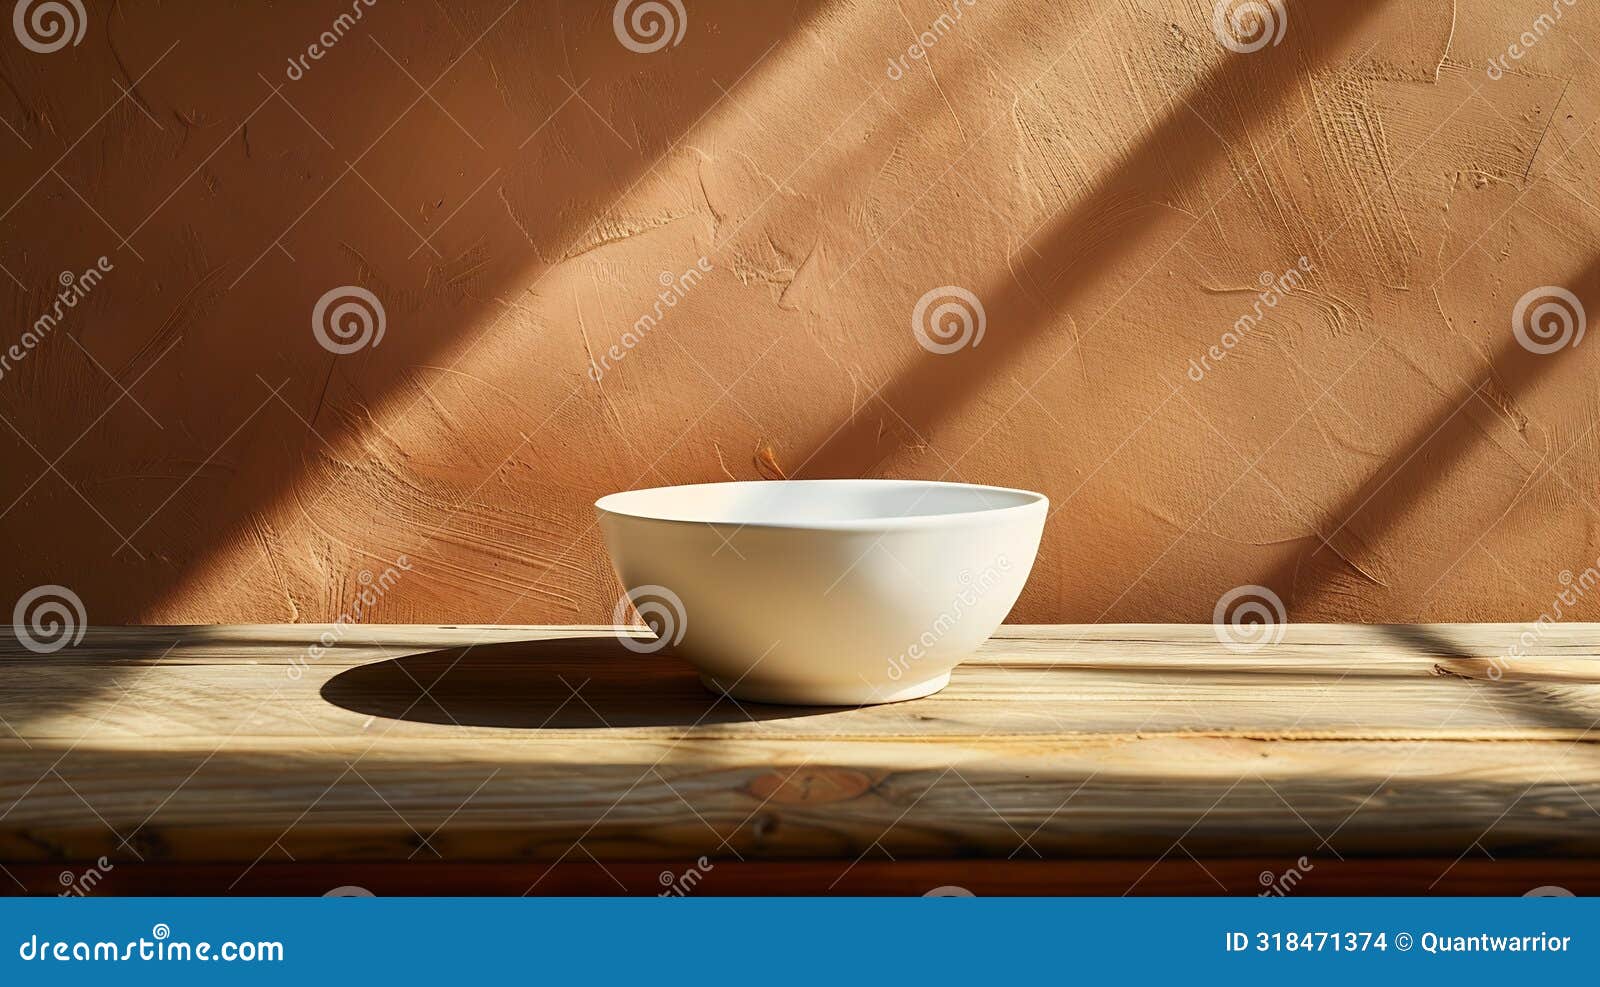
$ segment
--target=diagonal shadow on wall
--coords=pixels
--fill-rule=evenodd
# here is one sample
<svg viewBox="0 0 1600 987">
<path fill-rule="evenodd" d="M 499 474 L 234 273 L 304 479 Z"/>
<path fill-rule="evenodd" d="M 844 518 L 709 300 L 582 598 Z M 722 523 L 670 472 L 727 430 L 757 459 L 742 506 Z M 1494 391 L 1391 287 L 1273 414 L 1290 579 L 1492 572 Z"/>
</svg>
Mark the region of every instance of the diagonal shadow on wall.
<svg viewBox="0 0 1600 987">
<path fill-rule="evenodd" d="M 1402 448 L 1362 485 L 1348 494 L 1327 514 L 1338 525 L 1327 538 L 1339 541 L 1337 553 L 1321 543 L 1303 558 L 1292 559 L 1260 576 L 1259 583 L 1285 596 L 1292 609 L 1293 600 L 1317 593 L 1348 558 L 1361 555 L 1364 546 L 1398 527 L 1444 474 L 1489 437 L 1481 418 L 1492 413 L 1495 399 L 1514 404 L 1575 355 L 1567 348 L 1548 353 L 1533 353 L 1518 342 L 1506 320 L 1505 341 L 1492 358 L 1485 373 L 1460 390 L 1436 416 L 1418 425 Z M 1561 282 L 1577 296 L 1586 313 L 1600 312 L 1600 262 L 1599 258 Z M 1475 529 L 1458 531 L 1462 552 L 1469 551 L 1480 531 Z M 1441 654 L 1457 653 L 1446 639 L 1433 641 Z M 1545 478 L 1541 468 L 1528 478 L 1530 484 Z M 1484 320 L 1492 325 L 1507 317 L 1498 314 Z M 1552 470 L 1560 468 L 1553 463 L 1540 467 Z"/>
<path fill-rule="evenodd" d="M 339 57 L 372 64 L 359 92 L 344 91 L 331 57 L 283 96 L 295 109 L 266 98 L 243 135 L 224 140 L 235 121 L 196 134 L 184 155 L 217 151 L 135 237 L 160 274 L 149 281 L 179 281 L 181 299 L 160 298 L 162 312 L 178 305 L 166 321 L 129 318 L 118 311 L 63 329 L 125 382 L 154 367 L 137 394 L 160 410 L 156 386 L 170 376 L 199 393 L 221 381 L 240 398 L 207 408 L 216 421 L 167 423 L 135 477 L 105 476 L 95 448 L 139 444 L 148 426 L 128 402 L 95 420 L 107 397 L 78 421 L 29 394 L 62 390 L 54 364 L 84 360 L 71 345 L 33 359 L 8 378 L 6 415 L 48 459 L 65 449 L 59 480 L 10 429 L 0 428 L 0 443 L 20 466 L 0 505 L 18 499 L 0 531 L 22 561 L 7 583 L 9 601 L 36 583 L 66 583 L 84 598 L 91 623 L 143 620 L 188 579 L 227 584 L 244 575 L 218 563 L 218 549 L 259 539 L 263 514 L 304 505 L 323 491 L 299 488 L 343 481 L 341 450 L 356 449 L 376 430 L 373 409 L 397 392 L 418 389 L 419 368 L 450 361 L 442 354 L 481 334 L 531 282 L 638 224 L 628 211 L 628 192 L 674 154 L 703 119 L 744 120 L 731 104 L 803 34 L 815 30 L 828 0 L 795 0 L 751 10 L 739 3 L 696 10 L 700 35 L 678 52 L 630 53 L 613 37 L 609 6 L 602 17 L 581 3 L 562 9 L 520 5 L 504 22 L 492 23 L 505 4 L 484 4 L 464 11 L 460 43 L 433 45 L 434 22 L 372 18 L 340 45 Z M 449 153 L 473 140 L 463 129 L 484 136 L 486 162 L 530 170 L 541 228 L 502 238 L 514 244 L 497 260 L 506 282 L 472 284 L 442 323 L 414 319 L 403 333 L 404 309 L 442 279 L 461 277 L 461 265 L 482 264 L 482 242 L 438 258 L 420 246 L 415 264 L 369 264 L 363 255 L 388 246 L 365 243 L 354 232 L 403 236 L 406 226 L 443 230 L 444 208 L 428 221 L 393 213 L 383 196 L 406 202 L 417 183 L 464 194 L 461 159 Z M 377 287 L 390 308 L 388 342 L 346 363 L 314 346 L 299 302 L 350 276 L 353 261 L 359 283 Z M 448 68 L 433 101 L 417 93 L 435 68 L 469 56 L 465 43 L 487 26 L 484 48 L 532 27 L 578 46 L 584 57 L 546 64 L 514 41 L 503 42 L 513 54 L 486 69 Z M 358 229 L 353 219 L 341 231 L 342 263 L 333 271 L 291 238 L 301 262 L 284 261 L 271 245 L 290 219 L 358 211 L 371 221 Z M 150 89 L 168 75 L 197 86 L 204 72 L 243 78 L 240 117 L 266 93 L 253 73 L 216 64 L 226 53 L 204 54 L 194 44 L 179 48 L 143 84 Z M 160 256 L 175 249 L 167 234 L 178 244 L 210 234 L 230 250 L 208 243 L 206 272 L 194 286 L 183 285 L 184 264 Z M 603 96 L 593 84 L 569 98 L 551 75 L 571 73 L 584 58 L 624 80 Z M 216 185 L 232 210 L 227 238 L 210 227 L 216 220 L 190 201 L 213 170 L 226 177 Z M 467 115 L 468 127 L 448 115 L 473 102 L 490 105 L 483 119 L 502 122 L 509 102 L 533 121 L 507 138 Z M 311 133 L 329 114 L 318 100 L 334 101 L 369 131 Z M 540 169 L 558 155 L 585 156 L 584 166 L 566 168 L 559 189 L 541 188 Z M 71 481 L 130 538 L 130 550 L 61 484 Z M 507 229 L 527 215 L 504 216 L 491 186 L 461 206 L 484 207 Z M 267 20 L 294 42 L 318 26 L 300 15 Z M 57 498 L 73 526 L 32 523 Z M 337 175 L 374 135 L 374 153 L 360 161 L 361 177 Z M 169 123 L 156 137 L 159 120 L 143 126 L 165 154 L 177 137 Z M 77 58 L 100 59 L 111 42 L 98 30 Z M 120 141 L 115 114 L 83 143 Z M 663 121 L 644 142 L 627 114 Z M 25 195 L 9 223 L 33 222 L 33 200 Z M 287 377 L 282 404 L 271 400 L 257 373 L 274 384 Z M 214 314 L 244 308 L 245 334 Z M 13 165 L 20 192 L 34 176 L 27 162 Z M 105 234 L 90 219 L 83 239 L 101 246 Z M 383 145 L 382 127 L 415 98 Z M 59 166 L 69 179 L 81 181 L 74 168 L 82 149 Z M 135 330 L 155 334 L 107 353 Z M 296 162 L 295 181 L 279 181 L 285 161 Z M 198 395 L 183 406 L 186 417 L 207 404 Z M 291 43 L 275 37 L 261 45 L 268 52 Z M 149 203 L 119 204 L 141 217 Z M 539 127 L 522 148 L 516 143 L 535 122 Z M 100 296 L 115 301 L 113 277 Z M 416 270 L 419 284 L 395 280 Z M 259 400 L 265 405 L 252 419 L 245 416 Z M 242 144 L 244 164 L 229 162 Z M 107 208 L 118 227 L 132 225 Z M 367 545 L 346 546 L 359 558 Z M 118 113 L 144 120 L 126 105 Z"/>
<path fill-rule="evenodd" d="M 1281 45 L 1222 58 L 1175 101 L 1102 182 L 1039 237 L 1028 273 L 1040 296 L 1020 290 L 1015 281 L 998 277 L 976 293 L 985 307 L 988 326 L 981 345 L 946 354 L 918 354 L 915 362 L 881 388 L 882 400 L 922 435 L 972 400 L 979 389 L 1017 360 L 1033 335 L 1044 330 L 1055 316 L 1071 309 L 1131 257 L 1144 240 L 1139 229 L 1107 239 L 1103 232 L 1109 224 L 1126 225 L 1129 211 L 1142 212 L 1200 186 L 1230 148 L 1253 148 L 1252 130 L 1303 89 L 1303 79 L 1325 68 L 1387 3 L 1299 4 L 1290 7 L 1295 28 Z M 841 426 L 830 424 L 819 429 L 801 476 L 850 477 L 867 475 L 898 446 L 899 436 L 886 436 L 877 415 L 859 414 Z M 1211 114 L 1203 121 L 1188 103 L 1248 92 L 1252 97 L 1228 104 L 1241 112 Z"/>
</svg>

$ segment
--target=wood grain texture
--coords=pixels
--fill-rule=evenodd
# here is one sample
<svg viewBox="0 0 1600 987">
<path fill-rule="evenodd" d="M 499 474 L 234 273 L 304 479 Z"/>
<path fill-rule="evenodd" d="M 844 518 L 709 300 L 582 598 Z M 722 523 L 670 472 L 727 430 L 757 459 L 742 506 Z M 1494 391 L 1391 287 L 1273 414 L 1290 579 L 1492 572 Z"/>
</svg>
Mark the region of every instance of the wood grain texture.
<svg viewBox="0 0 1600 987">
<path fill-rule="evenodd" d="M 1413 871 L 1457 860 L 1523 860 L 1502 874 L 1512 883 L 1600 855 L 1600 732 L 1600 626 L 1546 626 L 1519 659 L 1503 661 L 1526 628 L 1518 625 L 1290 626 L 1283 641 L 1246 655 L 1223 649 L 1210 626 L 1005 627 L 935 698 L 861 709 L 767 707 L 714 700 L 679 659 L 625 650 L 608 627 L 269 626 L 93 629 L 79 646 L 44 658 L 0 641 L 0 858 L 14 873 L 106 857 L 130 867 L 203 866 L 239 879 L 259 864 L 514 866 L 521 875 L 559 865 L 649 862 L 654 874 L 706 859 L 730 865 L 809 861 L 801 887 L 825 870 L 844 881 L 857 864 L 951 860 L 1164 862 L 1176 860 L 1332 861 L 1412 859 Z M 325 633 L 342 636 L 314 659 L 307 648 Z"/>
<path fill-rule="evenodd" d="M 980 895 L 1253 895 L 1279 880 L 1285 862 L 1277 858 L 1194 858 L 1178 853 L 1162 859 L 988 860 L 863 860 L 849 867 L 832 860 L 758 861 L 716 860 L 689 889 L 694 896 L 841 895 L 923 896 L 936 889 L 959 888 Z M 356 887 L 380 896 L 431 896 L 454 891 L 483 895 L 616 895 L 657 896 L 681 876 L 683 866 L 658 861 L 592 860 L 579 854 L 560 863 L 343 862 L 327 864 L 262 861 L 242 876 L 238 863 L 118 864 L 90 889 L 97 896 L 213 895 L 320 896 L 336 889 Z M 1537 888 L 1559 888 L 1583 896 L 1600 893 L 1600 860 L 1490 859 L 1480 856 L 1461 859 L 1385 859 L 1318 857 L 1287 892 L 1324 896 L 1357 895 L 1520 895 Z M 7 869 L 29 894 L 54 894 L 63 888 L 61 864 L 11 864 Z"/>
</svg>

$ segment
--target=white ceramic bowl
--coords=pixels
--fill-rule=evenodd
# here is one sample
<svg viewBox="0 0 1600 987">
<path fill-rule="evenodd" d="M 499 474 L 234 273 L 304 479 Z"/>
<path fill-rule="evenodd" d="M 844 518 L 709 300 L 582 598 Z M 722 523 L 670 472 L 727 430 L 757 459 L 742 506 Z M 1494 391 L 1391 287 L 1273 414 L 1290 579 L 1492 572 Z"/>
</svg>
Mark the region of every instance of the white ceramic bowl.
<svg viewBox="0 0 1600 987">
<path fill-rule="evenodd" d="M 657 634 L 656 640 L 624 639 L 635 650 L 669 649 L 695 665 L 707 687 L 741 700 L 808 705 L 855 705 L 912 699 L 935 693 L 949 682 L 950 670 L 989 637 L 1013 607 L 1034 562 L 1048 508 L 1047 497 L 1029 491 L 952 483 L 892 480 L 795 480 L 715 483 L 639 490 L 605 496 L 595 503 L 613 564 L 629 596 L 618 603 L 616 624 L 631 623 L 634 608 Z"/>
</svg>

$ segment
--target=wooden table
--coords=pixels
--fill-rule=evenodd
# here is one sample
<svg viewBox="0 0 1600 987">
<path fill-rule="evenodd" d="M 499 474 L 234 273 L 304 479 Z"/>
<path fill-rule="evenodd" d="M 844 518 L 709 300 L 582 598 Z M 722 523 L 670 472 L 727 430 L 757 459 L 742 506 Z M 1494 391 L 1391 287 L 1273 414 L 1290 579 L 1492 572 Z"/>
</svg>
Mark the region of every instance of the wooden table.
<svg viewBox="0 0 1600 987">
<path fill-rule="evenodd" d="M 1600 892 L 1600 625 L 1296 626 L 1280 642 L 1248 655 L 1223 648 L 1210 626 L 1009 626 L 958 671 L 946 692 L 916 702 L 865 708 L 787 708 L 714 701 L 679 659 L 630 652 L 602 627 L 261 626 L 94 628 L 80 644 L 46 657 L 0 643 L 0 887 L 52 894 L 104 856 L 93 893 L 312 893 L 353 885 L 379 893 L 916 893 L 950 885 L 984 893 L 1522 893 L 1543 885 Z M 1525 630 L 1528 657 L 1502 662 Z"/>
</svg>

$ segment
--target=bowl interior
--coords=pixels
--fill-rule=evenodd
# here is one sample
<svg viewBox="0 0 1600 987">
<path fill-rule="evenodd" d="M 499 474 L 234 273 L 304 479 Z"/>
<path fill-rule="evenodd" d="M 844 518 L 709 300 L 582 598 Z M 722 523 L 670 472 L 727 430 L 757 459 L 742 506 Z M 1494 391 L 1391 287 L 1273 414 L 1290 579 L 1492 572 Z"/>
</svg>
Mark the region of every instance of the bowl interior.
<svg viewBox="0 0 1600 987">
<path fill-rule="evenodd" d="M 776 481 L 741 481 L 653 488 L 611 494 L 595 502 L 598 509 L 612 514 L 667 521 L 768 526 L 840 527 L 898 519 L 943 518 L 1024 508 L 1045 501 L 1042 494 L 1006 488 L 930 481 L 894 480 L 784 480 Z"/>
</svg>

